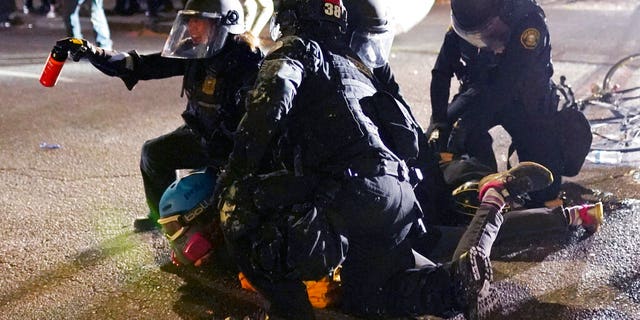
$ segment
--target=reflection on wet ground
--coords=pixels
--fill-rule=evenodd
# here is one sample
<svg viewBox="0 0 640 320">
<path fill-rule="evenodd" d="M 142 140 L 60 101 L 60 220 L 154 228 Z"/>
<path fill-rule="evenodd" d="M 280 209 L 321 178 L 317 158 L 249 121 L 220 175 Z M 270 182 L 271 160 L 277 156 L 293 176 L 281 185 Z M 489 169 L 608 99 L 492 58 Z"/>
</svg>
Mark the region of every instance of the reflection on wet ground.
<svg viewBox="0 0 640 320">
<path fill-rule="evenodd" d="M 576 184 L 569 183 L 563 186 L 568 204 L 601 201 L 605 204 L 605 223 L 597 234 L 587 234 L 581 229 L 575 229 L 565 234 L 551 235 L 538 239 L 523 239 L 501 245 L 493 254 L 499 257 L 493 259 L 497 275 L 495 287 L 501 298 L 501 312 L 495 319 L 640 319 L 640 249 L 637 245 L 640 241 L 640 200 L 632 199 L 617 199 L 612 195 L 586 189 Z"/>
</svg>

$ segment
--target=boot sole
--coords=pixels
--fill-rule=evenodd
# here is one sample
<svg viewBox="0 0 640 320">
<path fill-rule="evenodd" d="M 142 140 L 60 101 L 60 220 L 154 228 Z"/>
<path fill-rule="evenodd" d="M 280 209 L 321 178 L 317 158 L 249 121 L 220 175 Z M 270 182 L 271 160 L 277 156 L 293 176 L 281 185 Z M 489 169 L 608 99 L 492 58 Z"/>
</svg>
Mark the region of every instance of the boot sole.
<svg viewBox="0 0 640 320">
<path fill-rule="evenodd" d="M 491 181 L 499 179 L 506 179 L 504 185 L 511 196 L 518 196 L 528 192 L 540 190 L 545 188 L 553 183 L 553 174 L 546 167 L 534 162 L 522 162 L 514 167 L 506 171 L 489 175 L 480 180 L 479 185 L 479 189 L 482 190 L 485 184 Z"/>
<path fill-rule="evenodd" d="M 463 287 L 465 297 L 466 307 L 465 317 L 468 319 L 485 319 L 492 315 L 498 304 L 497 297 L 493 292 L 491 285 L 493 278 L 493 273 L 491 263 L 489 257 L 485 256 L 477 247 L 471 247 L 467 253 L 468 261 L 464 261 L 465 266 L 459 269 L 461 279 L 466 279 L 464 289 Z"/>
</svg>

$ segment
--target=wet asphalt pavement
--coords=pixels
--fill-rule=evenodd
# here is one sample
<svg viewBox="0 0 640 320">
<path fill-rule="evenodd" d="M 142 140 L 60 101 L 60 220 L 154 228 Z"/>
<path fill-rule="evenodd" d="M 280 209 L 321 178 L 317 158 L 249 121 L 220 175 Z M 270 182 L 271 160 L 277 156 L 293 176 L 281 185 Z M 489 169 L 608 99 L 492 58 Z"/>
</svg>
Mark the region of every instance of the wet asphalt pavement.
<svg viewBox="0 0 640 320">
<path fill-rule="evenodd" d="M 86 63 L 67 62 L 57 87 L 45 89 L 36 82 L 47 54 L 56 39 L 63 37 L 61 20 L 29 17 L 12 31 L 0 30 L 0 177 L 3 189 L 0 193 L 0 272 L 0 319 L 223 319 L 228 316 L 240 317 L 256 309 L 262 301 L 256 294 L 240 289 L 235 272 L 218 257 L 220 263 L 200 269 L 178 269 L 169 264 L 166 240 L 157 232 L 133 233 L 132 219 L 146 213 L 138 166 L 140 147 L 144 141 L 180 126 L 184 100 L 179 97 L 180 79 L 168 79 L 140 84 L 129 93 L 118 79 L 107 78 Z M 563 188 L 570 203 L 604 201 L 606 222 L 598 233 L 589 236 L 579 229 L 539 238 L 523 238 L 496 248 L 493 261 L 502 308 L 496 319 L 640 319 L 640 164 L 609 166 L 586 163 L 580 175 L 566 179 Z M 627 53 L 640 52 L 640 6 L 635 0 L 585 1 L 541 0 L 548 15 L 554 46 L 555 77 L 566 74 L 580 96 L 586 94 L 591 83 L 599 81 L 611 63 Z M 425 126 L 429 115 L 428 80 L 448 19 L 446 7 L 439 4 L 419 25 L 396 39 L 391 63 L 406 98 L 414 106 L 418 117 Z M 171 23 L 161 23 L 156 33 L 144 28 L 144 15 L 111 18 L 116 50 L 159 51 Z M 318 319 L 339 320 L 355 319 L 333 308 L 317 311 Z M 499 128 L 495 128 L 496 148 L 502 156 L 509 140 Z M 46 150 L 38 148 L 41 142 L 61 144 L 60 149 Z"/>
</svg>

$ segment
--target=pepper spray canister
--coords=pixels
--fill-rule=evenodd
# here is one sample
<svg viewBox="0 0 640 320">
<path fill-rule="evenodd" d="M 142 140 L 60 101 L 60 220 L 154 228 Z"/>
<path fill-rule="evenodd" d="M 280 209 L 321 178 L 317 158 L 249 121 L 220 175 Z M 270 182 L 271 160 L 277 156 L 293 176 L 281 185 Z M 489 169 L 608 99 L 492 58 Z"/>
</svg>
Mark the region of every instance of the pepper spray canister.
<svg viewBox="0 0 640 320">
<path fill-rule="evenodd" d="M 43 86 L 48 87 L 53 87 L 56 83 L 63 66 L 68 56 L 67 51 L 59 47 L 55 46 L 52 50 L 48 58 L 44 67 L 40 78 L 40 82 Z"/>
</svg>

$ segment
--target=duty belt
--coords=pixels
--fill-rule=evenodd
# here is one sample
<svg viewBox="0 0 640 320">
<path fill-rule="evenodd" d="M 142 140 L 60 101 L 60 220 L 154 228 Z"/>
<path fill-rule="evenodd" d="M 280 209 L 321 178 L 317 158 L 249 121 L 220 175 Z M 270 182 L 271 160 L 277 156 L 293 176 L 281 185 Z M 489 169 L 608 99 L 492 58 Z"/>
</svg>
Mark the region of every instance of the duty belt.
<svg viewBox="0 0 640 320">
<path fill-rule="evenodd" d="M 409 180 L 409 170 L 404 161 L 396 161 L 384 159 L 363 159 L 349 165 L 349 167 L 344 170 L 344 177 L 372 177 L 386 175 L 390 175 L 396 177 L 401 181 Z"/>
</svg>

